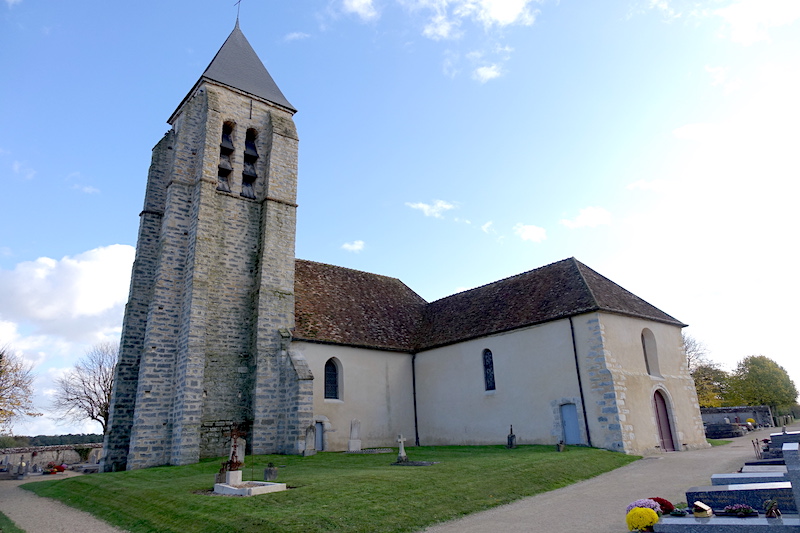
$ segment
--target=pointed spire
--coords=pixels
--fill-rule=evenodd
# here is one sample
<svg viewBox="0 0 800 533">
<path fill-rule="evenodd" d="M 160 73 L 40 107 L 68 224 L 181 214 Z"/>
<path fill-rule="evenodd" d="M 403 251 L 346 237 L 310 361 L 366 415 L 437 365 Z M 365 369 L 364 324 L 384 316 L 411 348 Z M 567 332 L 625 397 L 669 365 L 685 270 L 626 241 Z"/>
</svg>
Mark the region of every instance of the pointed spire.
<svg viewBox="0 0 800 533">
<path fill-rule="evenodd" d="M 209 79 L 254 95 L 289 109 L 293 112 L 297 111 L 284 96 L 240 29 L 238 18 L 235 27 L 201 77 Z"/>
</svg>

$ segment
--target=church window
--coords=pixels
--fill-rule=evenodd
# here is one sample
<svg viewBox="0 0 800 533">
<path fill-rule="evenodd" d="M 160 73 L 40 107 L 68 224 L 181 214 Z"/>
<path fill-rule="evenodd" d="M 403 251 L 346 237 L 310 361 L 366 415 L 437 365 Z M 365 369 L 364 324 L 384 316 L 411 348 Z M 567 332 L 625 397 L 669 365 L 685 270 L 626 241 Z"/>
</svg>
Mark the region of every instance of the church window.
<svg viewBox="0 0 800 533">
<path fill-rule="evenodd" d="M 483 363 L 485 387 L 485 391 L 491 391 L 495 390 L 495 379 L 493 361 L 493 356 L 491 350 L 485 349 L 483 352 Z"/>
<path fill-rule="evenodd" d="M 220 145 L 220 157 L 218 167 L 218 181 L 217 190 L 227 192 L 231 192 L 229 178 L 233 168 L 231 160 L 234 150 L 234 146 L 232 140 L 233 128 L 233 124 L 229 122 L 224 122 L 222 130 L 222 135 Z"/>
<path fill-rule="evenodd" d="M 324 399 L 340 399 L 340 370 L 339 365 L 335 359 L 331 358 L 325 363 L 324 372 Z"/>
<path fill-rule="evenodd" d="M 646 367 L 648 374 L 659 377 L 661 376 L 658 361 L 658 357 L 656 341 L 653 333 L 650 329 L 646 328 L 642 330 L 641 337 L 642 348 Z"/>
<path fill-rule="evenodd" d="M 244 157 L 244 166 L 242 174 L 242 189 L 241 196 L 254 199 L 255 197 L 254 184 L 257 177 L 256 172 L 256 164 L 259 156 L 256 147 L 255 142 L 258 134 L 255 129 L 249 128 L 246 133 Z"/>
</svg>

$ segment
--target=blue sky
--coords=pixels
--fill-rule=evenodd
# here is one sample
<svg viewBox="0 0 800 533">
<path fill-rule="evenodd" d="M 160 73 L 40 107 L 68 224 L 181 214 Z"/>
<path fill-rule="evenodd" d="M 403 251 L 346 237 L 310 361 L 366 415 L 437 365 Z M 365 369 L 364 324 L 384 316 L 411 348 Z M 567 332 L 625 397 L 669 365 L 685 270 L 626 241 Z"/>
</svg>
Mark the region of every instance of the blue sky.
<svg viewBox="0 0 800 533">
<path fill-rule="evenodd" d="M 295 118 L 300 138 L 297 257 L 398 277 L 429 301 L 572 256 L 690 326 L 686 331 L 707 345 L 711 357 L 730 369 L 746 355 L 763 354 L 779 362 L 800 385 L 800 365 L 794 331 L 798 245 L 796 208 L 800 162 L 800 3 L 795 0 L 634 0 L 619 2 L 508 0 L 307 0 L 292 2 L 241 2 L 241 29 L 297 111 Z M 208 0 L 120 3 L 7 0 L 0 2 L 0 200 L 0 340 L 36 367 L 36 404 L 47 416 L 15 425 L 16 434 L 98 431 L 98 424 L 57 424 L 47 409 L 53 382 L 95 343 L 119 338 L 151 149 L 169 127 L 166 121 L 233 29 L 237 13 L 232 1 Z"/>
</svg>

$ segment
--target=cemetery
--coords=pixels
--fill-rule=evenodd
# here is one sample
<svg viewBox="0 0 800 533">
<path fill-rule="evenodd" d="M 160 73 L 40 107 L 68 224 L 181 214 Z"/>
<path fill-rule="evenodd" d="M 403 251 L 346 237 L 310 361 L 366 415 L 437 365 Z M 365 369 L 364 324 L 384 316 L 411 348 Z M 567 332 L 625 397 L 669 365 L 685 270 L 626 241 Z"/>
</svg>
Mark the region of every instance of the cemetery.
<svg viewBox="0 0 800 533">
<path fill-rule="evenodd" d="M 7 448 L 0 450 L 0 479 L 27 479 L 30 474 L 51 474 L 61 472 L 68 468 L 88 473 L 99 471 L 99 463 L 102 452 L 102 443 L 89 444 L 44 446 L 37 446 L 17 448 Z"/>
<path fill-rule="evenodd" d="M 763 446 L 755 440 L 756 454 L 760 459 L 748 462 L 736 473 L 720 473 L 711 476 L 711 485 L 691 487 L 686 490 L 687 511 L 673 510 L 670 503 L 668 508 L 655 506 L 652 498 L 633 502 L 626 511 L 626 521 L 630 531 L 640 531 L 698 533 L 726 533 L 760 531 L 778 532 L 785 531 L 800 532 L 800 452 L 798 448 L 800 441 L 800 432 L 787 432 L 784 427 L 782 432 L 771 434 Z"/>
</svg>

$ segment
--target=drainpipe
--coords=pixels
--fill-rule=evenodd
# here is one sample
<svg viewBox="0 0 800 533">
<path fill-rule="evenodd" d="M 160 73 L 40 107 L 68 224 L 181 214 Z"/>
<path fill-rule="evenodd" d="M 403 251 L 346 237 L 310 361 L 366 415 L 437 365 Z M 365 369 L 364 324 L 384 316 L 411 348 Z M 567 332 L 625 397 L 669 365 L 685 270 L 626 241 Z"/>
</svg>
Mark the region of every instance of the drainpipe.
<svg viewBox="0 0 800 533">
<path fill-rule="evenodd" d="M 588 446 L 592 446 L 591 438 L 584 394 L 579 363 L 574 327 L 572 317 L 569 317 L 569 321 L 571 333 L 573 352 L 576 368 L 576 373 L 578 381 L 579 389 L 584 420 L 586 430 L 587 442 Z"/>
<path fill-rule="evenodd" d="M 415 365 L 416 353 L 412 353 L 412 380 L 413 402 L 414 420 L 415 442 L 415 446 L 420 446 L 417 413 L 417 405 L 416 382 L 416 374 Z"/>
</svg>

